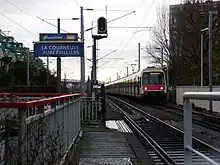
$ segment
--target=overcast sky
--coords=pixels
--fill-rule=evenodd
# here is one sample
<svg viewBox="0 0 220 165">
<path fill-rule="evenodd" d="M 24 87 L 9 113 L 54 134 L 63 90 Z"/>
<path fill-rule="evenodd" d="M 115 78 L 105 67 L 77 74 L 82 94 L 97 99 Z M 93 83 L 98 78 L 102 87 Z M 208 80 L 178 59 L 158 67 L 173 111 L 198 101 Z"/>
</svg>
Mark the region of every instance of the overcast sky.
<svg viewBox="0 0 220 165">
<path fill-rule="evenodd" d="M 80 17 L 80 10 L 79 6 L 86 8 L 101 9 L 105 10 L 106 4 L 108 10 L 126 10 L 124 11 L 108 11 L 107 14 L 107 20 L 111 20 L 136 10 L 136 14 L 132 14 L 130 15 L 108 24 L 109 27 L 130 26 L 145 27 L 150 27 L 154 25 L 156 21 L 156 9 L 161 3 L 170 4 L 180 3 L 180 0 L 76 0 L 40 0 L 36 1 L 30 0 L 1 0 L 0 11 L 0 29 L 4 31 L 10 31 L 10 35 L 14 37 L 17 41 L 22 42 L 33 50 L 33 41 L 38 41 L 38 37 L 39 33 L 52 32 L 57 32 L 56 28 L 39 19 L 39 17 L 44 19 L 53 24 L 57 24 L 56 19 L 61 18 L 61 28 L 69 32 L 74 32 L 79 33 L 80 29 L 80 21 L 66 20 L 62 20 L 67 18 Z M 126 73 L 126 62 L 130 64 L 137 63 L 138 43 L 140 43 L 143 48 L 150 39 L 150 31 L 146 30 L 140 31 L 141 29 L 122 29 L 108 28 L 108 38 L 98 41 L 98 49 L 100 49 L 97 53 L 99 58 L 114 50 L 118 50 L 116 52 L 103 59 L 98 62 L 98 80 L 105 80 L 111 77 L 112 80 L 116 79 L 116 73 L 121 71 Z M 62 78 L 64 77 L 64 73 L 66 73 L 69 79 L 80 79 L 80 58 L 62 58 Z M 94 20 L 95 22 L 99 16 L 106 16 L 106 11 L 84 11 L 85 29 L 90 28 Z M 92 49 L 86 47 L 92 45 L 91 31 L 85 33 L 85 54 L 86 58 L 91 58 Z M 90 67 L 92 63 L 86 59 L 86 80 L 91 71 Z M 56 58 L 50 58 L 50 70 L 56 69 Z M 145 68 L 149 64 L 149 60 L 143 59 L 141 62 L 141 68 Z M 146 55 L 142 50 L 141 52 L 142 56 Z M 112 60 L 108 58 L 119 58 Z M 137 30 L 140 32 L 133 33 Z M 130 68 L 128 72 L 132 72 Z M 120 76 L 124 76 L 122 72 Z M 97 32 L 95 28 L 94 33 Z"/>
</svg>

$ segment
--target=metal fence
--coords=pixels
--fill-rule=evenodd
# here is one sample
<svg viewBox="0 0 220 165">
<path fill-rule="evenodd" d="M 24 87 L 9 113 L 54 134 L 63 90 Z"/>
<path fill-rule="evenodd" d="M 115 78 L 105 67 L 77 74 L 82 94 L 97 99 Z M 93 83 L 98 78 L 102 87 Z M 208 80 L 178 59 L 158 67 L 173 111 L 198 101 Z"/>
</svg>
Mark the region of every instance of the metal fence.
<svg viewBox="0 0 220 165">
<path fill-rule="evenodd" d="M 56 96 L 41 94 L 41 97 L 39 94 L 35 95 L 40 100 L 35 100 L 33 94 L 29 97 L 21 98 L 25 95 L 20 96 L 13 94 L 14 98 L 11 99 L 12 94 L 1 94 L 0 111 L 0 125 L 1 123 L 0 135 L 2 146 L 1 161 L 6 165 L 14 165 L 20 164 L 24 165 L 57 164 L 65 162 L 65 158 L 68 157 L 69 151 L 74 150 L 74 144 L 81 130 L 80 113 L 80 94 L 75 94 Z"/>
<path fill-rule="evenodd" d="M 192 165 L 192 152 L 194 153 L 205 160 L 206 161 L 213 165 L 218 165 L 218 163 L 217 163 L 208 157 L 204 155 L 198 151 L 192 148 L 192 104 L 190 103 L 190 99 L 197 100 L 207 100 L 220 101 L 220 92 L 186 92 L 183 94 L 184 106 L 184 164 L 187 165 Z"/>
<path fill-rule="evenodd" d="M 97 99 L 90 97 L 81 97 L 80 101 L 81 103 L 81 123 L 84 124 L 99 124 L 98 121 L 100 120 L 101 104 L 101 98 Z"/>
</svg>

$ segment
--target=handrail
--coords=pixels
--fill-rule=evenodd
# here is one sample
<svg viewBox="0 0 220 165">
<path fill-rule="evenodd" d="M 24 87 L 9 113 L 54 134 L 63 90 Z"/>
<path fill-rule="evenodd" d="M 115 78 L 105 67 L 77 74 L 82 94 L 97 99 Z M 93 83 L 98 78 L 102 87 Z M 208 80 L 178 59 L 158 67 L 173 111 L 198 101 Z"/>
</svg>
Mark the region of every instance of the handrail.
<svg viewBox="0 0 220 165">
<path fill-rule="evenodd" d="M 207 100 L 220 101 L 220 92 L 184 92 L 183 97 L 183 99 L 190 99 L 203 100 Z"/>
<path fill-rule="evenodd" d="M 0 93 L 0 96 L 37 96 L 35 97 L 43 96 L 48 97 L 55 96 L 59 96 L 69 94 L 67 93 Z"/>
<path fill-rule="evenodd" d="M 220 165 L 208 157 L 202 154 L 196 150 L 194 149 L 190 146 L 186 146 L 186 147 L 189 151 L 193 152 L 204 159 L 211 164 L 216 165 Z"/>
<path fill-rule="evenodd" d="M 4 101 L 0 102 L 0 108 L 20 108 L 22 109 L 29 108 L 37 106 L 42 106 L 46 104 L 50 104 L 55 102 L 59 100 L 63 100 L 74 97 L 79 96 L 81 96 L 81 93 L 77 93 L 75 94 L 71 94 L 58 96 L 54 97 L 46 98 L 38 100 L 29 101 L 25 102 L 19 102 L 13 101 L 15 102 Z"/>
<path fill-rule="evenodd" d="M 209 158 L 203 154 L 192 148 L 192 104 L 190 103 L 190 99 L 201 100 L 207 100 L 220 101 L 220 92 L 184 92 L 183 97 L 184 103 L 183 107 L 184 111 L 184 164 L 187 165 L 192 165 L 192 152 L 196 154 L 204 159 L 208 162 L 213 165 L 216 165 L 219 164 Z"/>
</svg>

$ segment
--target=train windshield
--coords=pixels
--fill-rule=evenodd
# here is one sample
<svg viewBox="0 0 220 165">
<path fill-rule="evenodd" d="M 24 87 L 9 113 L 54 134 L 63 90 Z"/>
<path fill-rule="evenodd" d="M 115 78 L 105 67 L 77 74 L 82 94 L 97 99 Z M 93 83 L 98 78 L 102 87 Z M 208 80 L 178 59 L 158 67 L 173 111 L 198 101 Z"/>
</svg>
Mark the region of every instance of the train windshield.
<svg viewBox="0 0 220 165">
<path fill-rule="evenodd" d="M 166 83 L 164 81 L 164 74 L 161 72 L 149 72 L 151 73 L 147 72 L 144 72 L 143 75 L 143 80 L 142 78 L 144 86 L 146 84 L 162 84 Z"/>
</svg>

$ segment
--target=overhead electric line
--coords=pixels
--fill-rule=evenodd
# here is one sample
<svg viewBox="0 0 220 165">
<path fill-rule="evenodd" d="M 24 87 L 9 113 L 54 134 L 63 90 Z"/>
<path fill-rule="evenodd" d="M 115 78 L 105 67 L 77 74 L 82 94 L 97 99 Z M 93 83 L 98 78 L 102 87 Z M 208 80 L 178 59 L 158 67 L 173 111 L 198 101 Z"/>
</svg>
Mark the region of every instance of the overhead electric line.
<svg viewBox="0 0 220 165">
<path fill-rule="evenodd" d="M 80 7 L 80 6 L 77 0 L 74 0 L 79 7 Z"/>
<path fill-rule="evenodd" d="M 124 47 L 121 54 L 123 53 L 125 49 L 128 45 L 136 33 L 136 32 L 138 28 L 136 28 L 132 35 L 125 46 Z M 142 23 L 143 19 L 145 19 L 145 18 L 150 11 L 155 1 L 156 0 L 152 0 L 152 2 L 149 9 L 147 11 L 141 21 Z"/>
<path fill-rule="evenodd" d="M 30 33 L 35 36 L 37 36 L 37 35 L 23 26 L 12 19 L 4 14 L 0 12 L 0 16 L 1 15 L 12 22 L 20 27 Z"/>
<path fill-rule="evenodd" d="M 118 50 L 117 48 L 113 56 L 116 54 L 121 47 L 125 40 L 125 36 L 124 38 L 121 42 L 118 48 Z M 138 7 L 135 11 L 139 11 L 139 10 L 145 1 L 146 0 L 142 0 L 142 1 Z M 132 23 L 135 17 L 134 15 L 131 21 Z M 125 34 L 129 31 L 127 30 Z M 119 56 L 118 54 L 117 56 Z M 113 62 L 115 62 L 114 60 Z"/>
<path fill-rule="evenodd" d="M 42 21 L 43 22 L 44 22 L 52 26 L 57 28 L 57 25 L 54 24 L 49 22 L 42 18 L 38 16 L 31 14 L 23 9 L 22 9 L 11 2 L 7 0 L 4 0 L 5 2 L 11 5 L 17 9 L 21 12 L 26 14 L 27 15 L 32 16 L 30 17 L 36 18 Z M 69 32 L 61 28 L 60 30 L 68 33 Z"/>
<path fill-rule="evenodd" d="M 127 16 L 136 12 L 134 11 L 131 12 L 116 18 L 109 21 L 106 22 L 109 23 L 110 23 L 117 20 Z M 84 32 L 89 31 L 95 28 L 97 28 L 97 26 L 96 26 L 89 28 L 84 31 Z"/>
</svg>

